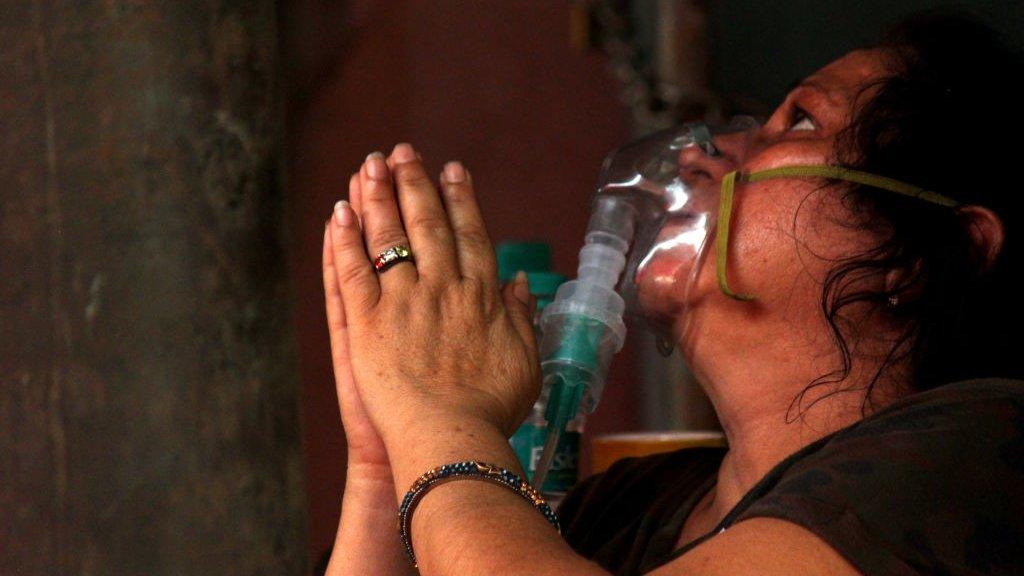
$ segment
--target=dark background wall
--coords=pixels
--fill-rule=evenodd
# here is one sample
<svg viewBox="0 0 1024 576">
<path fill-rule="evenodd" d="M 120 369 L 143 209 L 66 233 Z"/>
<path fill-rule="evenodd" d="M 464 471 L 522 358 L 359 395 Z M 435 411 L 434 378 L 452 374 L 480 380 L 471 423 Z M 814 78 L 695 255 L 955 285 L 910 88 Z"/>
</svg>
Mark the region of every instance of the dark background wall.
<svg viewBox="0 0 1024 576">
<path fill-rule="evenodd" d="M 887 26 L 910 13 L 936 7 L 965 9 L 977 14 L 1001 31 L 1015 45 L 1024 46 L 1024 3 L 1016 0 L 974 0 L 959 3 L 930 0 L 790 0 L 786 1 L 742 0 L 708 0 L 714 80 L 717 89 L 725 93 L 750 96 L 771 104 L 781 101 L 792 81 L 809 73 L 848 51 L 875 42 Z"/>
<path fill-rule="evenodd" d="M 303 574 L 307 563 L 305 505 L 297 401 L 298 385 L 289 278 L 285 262 L 281 147 L 283 131 L 275 5 L 267 0 L 116 1 L 14 0 L 0 3 L 0 329 L 0 575 L 202 575 Z"/>
</svg>

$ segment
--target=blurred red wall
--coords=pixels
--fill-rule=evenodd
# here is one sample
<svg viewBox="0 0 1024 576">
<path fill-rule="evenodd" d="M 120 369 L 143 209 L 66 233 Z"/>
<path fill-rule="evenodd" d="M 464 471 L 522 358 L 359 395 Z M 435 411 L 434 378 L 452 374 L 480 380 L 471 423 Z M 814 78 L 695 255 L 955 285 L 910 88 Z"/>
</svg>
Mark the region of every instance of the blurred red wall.
<svg viewBox="0 0 1024 576">
<path fill-rule="evenodd" d="M 389 151 L 396 142 L 411 141 L 432 170 L 439 172 L 445 160 L 460 159 L 471 169 L 493 241 L 508 239 L 542 239 L 553 244 L 557 269 L 572 277 L 586 224 L 588 199 L 604 154 L 628 138 L 627 112 L 617 99 L 618 87 L 607 73 L 602 55 L 573 51 L 568 38 L 571 1 L 415 0 L 336 2 L 302 0 L 282 4 L 283 48 L 290 71 L 288 157 L 291 254 L 304 391 L 303 414 L 310 508 L 310 550 L 314 563 L 331 544 L 337 524 L 344 480 L 345 448 L 334 388 L 324 316 L 320 261 L 323 224 L 336 201 L 346 196 L 348 179 L 371 150 Z M 599 414 L 591 421 L 590 432 L 631 429 L 636 427 L 635 405 L 626 386 L 615 384 L 628 379 L 631 363 L 619 361 Z"/>
</svg>

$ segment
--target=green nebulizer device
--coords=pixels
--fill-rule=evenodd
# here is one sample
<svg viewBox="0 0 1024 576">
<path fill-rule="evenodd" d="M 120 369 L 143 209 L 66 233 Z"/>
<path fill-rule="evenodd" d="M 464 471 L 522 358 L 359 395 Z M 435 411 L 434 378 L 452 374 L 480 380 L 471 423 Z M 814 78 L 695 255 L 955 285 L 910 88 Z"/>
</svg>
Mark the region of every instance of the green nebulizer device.
<svg viewBox="0 0 1024 576">
<path fill-rule="evenodd" d="M 539 320 L 544 310 L 554 299 L 558 289 L 568 278 L 551 270 L 551 250 L 548 244 L 540 242 L 523 242 L 509 241 L 498 244 L 497 249 L 499 280 L 503 283 L 512 281 L 517 271 L 522 270 L 527 274 L 530 291 L 537 301 L 537 307 L 534 325 L 539 343 L 541 338 Z M 556 507 L 560 499 L 578 482 L 579 470 L 580 437 L 585 423 L 585 417 L 581 412 L 567 424 L 565 432 L 559 439 L 550 468 L 540 490 L 551 505 Z M 533 478 L 544 447 L 547 427 L 546 415 L 550 386 L 543 388 L 529 415 L 509 440 L 521 464 L 529 477 Z"/>
</svg>

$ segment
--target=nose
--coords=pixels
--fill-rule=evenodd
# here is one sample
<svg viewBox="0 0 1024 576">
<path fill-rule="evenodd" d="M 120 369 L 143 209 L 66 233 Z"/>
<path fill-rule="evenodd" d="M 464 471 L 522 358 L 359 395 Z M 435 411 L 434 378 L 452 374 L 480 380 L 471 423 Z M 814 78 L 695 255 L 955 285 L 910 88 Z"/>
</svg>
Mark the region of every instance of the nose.
<svg viewBox="0 0 1024 576">
<path fill-rule="evenodd" d="M 681 179 L 687 184 L 692 186 L 707 181 L 720 181 L 724 175 L 738 168 L 742 159 L 745 155 L 751 132 L 737 132 L 733 133 L 716 135 L 712 141 L 719 152 L 717 156 L 712 156 L 706 153 L 700 146 L 692 145 L 681 149 L 678 158 Z"/>
</svg>

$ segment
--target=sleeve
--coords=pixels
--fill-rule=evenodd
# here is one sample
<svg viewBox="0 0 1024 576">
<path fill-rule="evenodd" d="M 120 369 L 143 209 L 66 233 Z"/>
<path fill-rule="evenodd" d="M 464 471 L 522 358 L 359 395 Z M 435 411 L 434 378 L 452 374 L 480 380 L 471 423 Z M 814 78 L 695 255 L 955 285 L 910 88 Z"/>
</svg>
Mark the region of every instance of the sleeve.
<svg viewBox="0 0 1024 576">
<path fill-rule="evenodd" d="M 736 521 L 754 517 L 771 517 L 790 521 L 818 535 L 864 574 L 1024 574 L 1024 382 L 1001 380 L 973 380 L 944 386 L 911 397 L 913 402 L 902 401 L 837 434 L 815 452 L 792 465 L 766 494 L 741 513 Z"/>
<path fill-rule="evenodd" d="M 593 499 L 593 495 L 595 488 L 604 477 L 604 473 L 598 473 L 588 477 L 574 486 L 566 495 L 559 505 L 556 512 L 563 530 L 567 531 L 569 527 L 573 525 L 587 502 Z"/>
<path fill-rule="evenodd" d="M 644 503 L 639 501 L 644 492 L 635 490 L 635 485 L 643 479 L 648 471 L 644 463 L 635 458 L 627 458 L 615 462 L 607 471 L 588 477 L 571 490 L 560 505 L 557 512 L 566 541 L 579 552 L 590 558 L 599 546 L 615 538 L 616 534 L 633 522 L 644 509 Z"/>
</svg>

